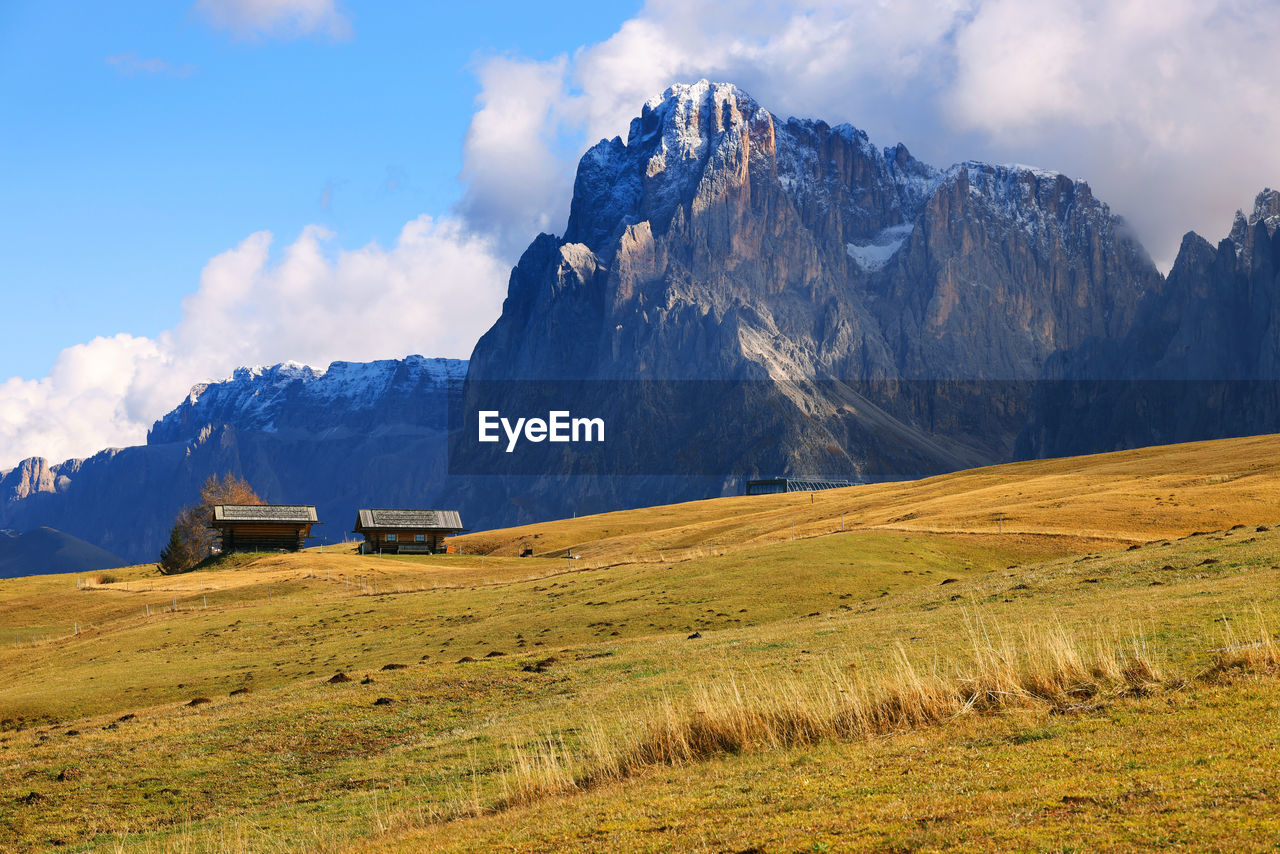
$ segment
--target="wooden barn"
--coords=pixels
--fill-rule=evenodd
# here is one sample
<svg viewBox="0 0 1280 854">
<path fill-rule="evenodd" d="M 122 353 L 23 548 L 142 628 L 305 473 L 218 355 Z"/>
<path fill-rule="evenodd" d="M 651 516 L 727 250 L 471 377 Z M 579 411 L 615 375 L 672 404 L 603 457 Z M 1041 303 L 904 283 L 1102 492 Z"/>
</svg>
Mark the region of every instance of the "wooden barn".
<svg viewBox="0 0 1280 854">
<path fill-rule="evenodd" d="M 303 548 L 313 525 L 319 524 L 314 505 L 265 505 L 214 505 L 211 527 L 219 532 L 222 553 L 257 551 L 297 551 Z"/>
<path fill-rule="evenodd" d="M 446 551 L 445 538 L 465 530 L 462 525 L 459 512 L 455 510 L 399 509 L 360 509 L 353 532 L 362 535 L 361 553 L 441 553 Z"/>
</svg>

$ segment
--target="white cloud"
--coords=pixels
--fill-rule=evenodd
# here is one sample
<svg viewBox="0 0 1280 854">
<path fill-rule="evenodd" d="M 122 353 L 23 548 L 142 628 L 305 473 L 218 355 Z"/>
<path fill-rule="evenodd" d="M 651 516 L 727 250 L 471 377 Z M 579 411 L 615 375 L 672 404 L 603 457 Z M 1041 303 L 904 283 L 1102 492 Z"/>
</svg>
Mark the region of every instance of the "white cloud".
<svg viewBox="0 0 1280 854">
<path fill-rule="evenodd" d="M 1266 71 L 1280 36 L 1280 20 L 1273 3 L 1226 0 L 1131 0 L 1125 3 L 1080 2 L 1028 5 L 1012 0 L 988 0 L 955 41 L 957 72 L 946 114 L 953 127 L 982 134 L 991 150 L 1011 159 L 1024 150 L 1044 164 L 1087 178 L 1101 198 L 1130 219 L 1153 254 L 1167 269 L 1182 233 L 1193 228 L 1213 241 L 1225 235 L 1235 208 L 1248 204 L 1257 190 L 1280 179 L 1280 150 L 1273 142 L 1280 134 L 1280 82 Z"/>
<path fill-rule="evenodd" d="M 515 258 L 539 231 L 561 231 L 568 209 L 573 174 L 564 167 L 569 153 L 557 151 L 557 137 L 565 118 L 563 110 L 566 58 L 545 62 L 523 61 L 498 56 L 487 61 L 478 69 L 482 90 L 464 142 L 463 177 L 469 188 L 459 205 L 459 213 L 472 224 L 481 224 L 485 232 L 495 236 L 506 257 Z"/>
<path fill-rule="evenodd" d="M 137 74 L 161 75 L 177 77 L 187 77 L 198 71 L 198 67 L 192 64 L 175 65 L 161 58 L 144 58 L 133 52 L 124 52 L 106 57 L 106 63 L 128 77 Z"/>
<path fill-rule="evenodd" d="M 249 40 L 267 37 L 289 39 L 311 36 L 321 36 L 336 40 L 348 38 L 351 34 L 351 24 L 332 0 L 198 0 L 193 8 L 212 26 L 230 33 L 237 38 Z"/>
<path fill-rule="evenodd" d="M 424 216 L 407 223 L 394 246 L 386 250 L 374 244 L 355 250 L 328 250 L 329 233 L 311 225 L 275 259 L 271 254 L 272 235 L 260 231 L 207 262 L 197 289 L 184 300 L 182 318 L 175 328 L 152 339 L 122 335 L 101 338 L 63 350 L 49 375 L 38 380 L 14 378 L 0 384 L 0 468 L 8 468 L 25 457 L 39 455 L 55 461 L 92 454 L 103 447 L 141 443 L 153 421 L 177 404 L 197 380 L 222 378 L 241 365 L 272 364 L 291 359 L 322 367 L 335 359 L 358 361 L 401 357 L 410 353 L 464 358 L 500 310 L 509 268 L 495 257 L 488 241 L 466 232 L 456 220 L 434 220 Z"/>
<path fill-rule="evenodd" d="M 1265 185 L 1280 183 L 1280 79 L 1268 72 L 1280 33 L 1280 18 L 1270 0 L 1041 0 L 903 0 L 813 0 L 801 3 L 694 0 L 653 0 L 605 41 L 545 63 L 502 57 L 481 64 L 481 103 L 465 153 L 471 188 L 461 210 L 474 227 L 506 235 L 563 228 L 575 157 L 584 145 L 624 132 L 643 101 L 672 83 L 705 77 L 737 83 L 775 113 L 854 123 L 883 146 L 903 141 L 918 155 L 940 166 L 970 158 L 1033 163 L 1088 179 L 1098 196 L 1131 221 L 1157 261 L 1167 268 L 1183 232 L 1194 228 L 1212 239 L 1224 235 L 1234 211 Z M 492 204 L 509 157 L 530 164 L 554 164 L 559 177 L 520 185 L 518 205 Z M 539 81 L 535 99 L 513 97 L 531 78 Z M 522 121 L 534 106 L 545 123 Z"/>
<path fill-rule="evenodd" d="M 125 401 L 130 391 L 138 384 L 141 374 L 149 373 L 149 365 L 165 358 L 157 341 L 122 334 L 110 338 L 100 337 L 62 351 L 48 376 L 40 380 L 10 379 L 0 385 L 0 469 L 40 451 L 55 459 L 89 453 L 105 445 L 136 443 L 142 434 Z"/>
</svg>

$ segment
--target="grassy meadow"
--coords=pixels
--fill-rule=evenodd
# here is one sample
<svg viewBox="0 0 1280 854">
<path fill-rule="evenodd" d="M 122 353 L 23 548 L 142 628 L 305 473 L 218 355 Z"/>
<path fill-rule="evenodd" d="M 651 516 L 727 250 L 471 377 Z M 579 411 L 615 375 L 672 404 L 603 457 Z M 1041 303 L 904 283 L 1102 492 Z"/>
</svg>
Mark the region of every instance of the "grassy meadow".
<svg viewBox="0 0 1280 854">
<path fill-rule="evenodd" d="M 378 558 L 329 548 L 290 555 L 235 556 L 183 576 L 160 577 L 151 566 L 0 581 L 0 849 L 23 851 L 541 851 L 1132 850 L 1139 847 L 1269 851 L 1280 838 L 1280 656 L 1269 632 L 1280 631 L 1280 437 L 1268 436 L 995 467 L 917 481 L 802 494 L 729 498 L 608 514 L 457 537 L 458 555 Z"/>
</svg>

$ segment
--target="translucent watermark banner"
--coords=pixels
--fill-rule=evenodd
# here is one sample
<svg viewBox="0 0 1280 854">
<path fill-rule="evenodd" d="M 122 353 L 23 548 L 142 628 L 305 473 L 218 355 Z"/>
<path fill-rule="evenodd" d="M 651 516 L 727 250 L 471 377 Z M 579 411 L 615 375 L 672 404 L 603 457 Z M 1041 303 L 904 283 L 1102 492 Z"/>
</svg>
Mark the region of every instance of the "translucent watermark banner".
<svg viewBox="0 0 1280 854">
<path fill-rule="evenodd" d="M 449 471 L 450 475 L 771 476 L 786 473 L 858 481 L 913 478 L 1011 460 L 1072 455 L 1280 431 L 1280 382 L 1244 380 L 1151 381 L 802 380 L 664 381 L 597 380 L 469 381 L 449 401 Z"/>
</svg>

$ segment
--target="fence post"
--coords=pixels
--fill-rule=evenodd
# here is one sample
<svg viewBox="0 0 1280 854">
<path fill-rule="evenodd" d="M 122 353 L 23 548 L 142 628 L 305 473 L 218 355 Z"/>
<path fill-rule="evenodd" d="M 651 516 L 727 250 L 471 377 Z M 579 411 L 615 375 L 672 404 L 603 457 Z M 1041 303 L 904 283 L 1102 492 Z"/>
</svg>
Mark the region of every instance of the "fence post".
<svg viewBox="0 0 1280 854">
<path fill-rule="evenodd" d="M 202 596 L 203 600 L 203 606 L 206 610 L 207 608 L 207 594 L 206 594 Z"/>
<path fill-rule="evenodd" d="M 176 612 L 177 608 L 176 597 L 174 597 L 172 601 L 172 610 Z"/>
<path fill-rule="evenodd" d="M 144 604 L 145 612 L 145 616 L 149 618 L 150 615 L 149 604 Z"/>
</svg>

